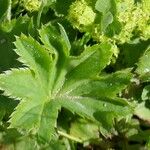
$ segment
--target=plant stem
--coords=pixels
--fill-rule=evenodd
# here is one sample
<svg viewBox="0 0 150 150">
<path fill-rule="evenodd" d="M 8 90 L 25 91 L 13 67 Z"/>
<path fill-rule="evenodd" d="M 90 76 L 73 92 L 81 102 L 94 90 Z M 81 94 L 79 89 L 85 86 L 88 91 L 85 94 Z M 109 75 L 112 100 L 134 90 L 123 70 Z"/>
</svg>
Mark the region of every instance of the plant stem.
<svg viewBox="0 0 150 150">
<path fill-rule="evenodd" d="M 78 138 L 75 137 L 61 131 L 58 131 L 58 135 L 59 133 L 60 135 L 65 137 L 71 140 L 73 140 L 80 143 L 83 143 L 83 141 Z"/>
<path fill-rule="evenodd" d="M 11 7 L 12 3 L 11 5 L 11 0 L 9 0 L 9 2 L 7 12 L 6 17 L 9 22 L 11 21 Z"/>
<path fill-rule="evenodd" d="M 40 22 L 43 9 L 45 5 L 45 4 L 44 0 L 42 0 L 42 2 L 37 16 L 37 25 L 38 29 L 40 26 Z"/>
</svg>

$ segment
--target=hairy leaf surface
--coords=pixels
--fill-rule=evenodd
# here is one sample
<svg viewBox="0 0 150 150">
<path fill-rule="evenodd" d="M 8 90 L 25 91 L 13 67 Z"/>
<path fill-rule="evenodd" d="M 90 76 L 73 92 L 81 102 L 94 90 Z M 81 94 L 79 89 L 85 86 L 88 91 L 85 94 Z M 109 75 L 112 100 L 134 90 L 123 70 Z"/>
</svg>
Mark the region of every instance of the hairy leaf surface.
<svg viewBox="0 0 150 150">
<path fill-rule="evenodd" d="M 15 51 L 20 56 L 19 59 L 27 68 L 21 69 L 13 69 L 0 75 L 0 88 L 5 91 L 5 95 L 13 97 L 16 99 L 20 98 L 20 102 L 11 116 L 10 123 L 10 127 L 18 128 L 29 133 L 37 133 L 40 138 L 48 141 L 56 134 L 55 129 L 57 126 L 57 119 L 59 111 L 62 107 L 66 108 L 72 112 L 97 122 L 98 124 L 99 120 L 96 114 L 100 114 L 105 111 L 111 114 L 112 117 L 125 116 L 131 112 L 131 106 L 122 98 L 117 98 L 117 94 L 123 90 L 129 82 L 131 77 L 129 70 L 121 71 L 105 77 L 98 77 L 101 72 L 109 63 L 112 57 L 111 46 L 106 43 L 96 44 L 86 48 L 81 55 L 76 57 L 69 54 L 70 47 L 68 39 L 64 29 L 60 24 L 60 32 L 51 25 L 41 27 L 43 28 L 39 31 L 43 45 L 38 42 L 31 37 L 28 37 L 22 34 L 21 36 L 16 38 L 15 44 L 17 49 Z"/>
</svg>

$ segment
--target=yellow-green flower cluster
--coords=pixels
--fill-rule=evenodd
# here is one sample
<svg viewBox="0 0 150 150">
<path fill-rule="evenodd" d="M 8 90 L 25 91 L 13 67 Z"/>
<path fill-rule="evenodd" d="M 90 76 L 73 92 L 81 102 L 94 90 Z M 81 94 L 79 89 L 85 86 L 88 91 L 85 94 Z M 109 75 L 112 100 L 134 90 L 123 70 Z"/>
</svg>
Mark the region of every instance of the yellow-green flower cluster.
<svg viewBox="0 0 150 150">
<path fill-rule="evenodd" d="M 68 19 L 72 24 L 73 26 L 77 28 L 81 31 L 90 32 L 95 40 L 99 41 L 106 40 L 110 41 L 110 42 L 114 41 L 117 43 L 122 44 L 128 42 L 129 42 L 136 37 L 142 39 L 142 40 L 146 40 L 150 38 L 150 8 L 147 7 L 148 3 L 150 7 L 150 0 L 143 0 L 140 2 L 135 2 L 135 0 L 116 0 L 116 4 L 117 12 L 116 16 L 117 20 L 121 23 L 121 33 L 117 34 L 110 38 L 105 35 L 105 34 L 101 32 L 101 24 L 95 24 L 95 18 L 97 18 L 96 14 L 88 1 L 89 0 L 76 0 L 70 7 L 68 14 Z M 88 30 L 90 28 L 85 28 L 88 26 L 92 27 Z"/>
<path fill-rule="evenodd" d="M 23 0 L 23 5 L 26 10 L 31 12 L 36 11 L 38 11 L 41 5 L 41 0 Z"/>
<path fill-rule="evenodd" d="M 68 14 L 68 20 L 72 23 L 74 27 L 78 28 L 80 30 L 84 30 L 84 28 L 93 24 L 96 16 L 96 14 L 93 10 L 92 7 L 88 6 L 87 2 L 84 0 L 76 0 L 70 7 Z"/>
<path fill-rule="evenodd" d="M 142 9 L 142 4 L 141 6 L 141 10 L 143 10 L 141 14 L 141 17 L 138 21 L 138 29 L 140 32 L 141 39 L 146 40 L 150 38 L 150 7 L 148 12 L 147 9 Z M 149 2 L 150 4 L 150 1 Z"/>
<path fill-rule="evenodd" d="M 117 15 L 119 22 L 123 23 L 122 24 L 122 30 L 120 34 L 115 36 L 115 39 L 119 40 L 120 44 L 121 43 L 129 42 L 133 36 L 135 36 L 136 33 L 138 37 L 144 40 L 148 40 L 146 39 L 150 38 L 149 28 L 150 14 L 149 12 L 144 10 L 143 7 L 142 3 L 139 3 L 135 4 L 134 0 L 124 0 L 124 2 L 118 4 L 120 4 L 119 8 L 123 8 L 119 10 L 121 11 L 119 12 L 118 13 L 118 17 Z"/>
<path fill-rule="evenodd" d="M 90 4 L 88 0 L 76 0 L 70 7 L 69 11 L 68 12 L 68 19 L 72 24 L 75 27 L 81 31 L 88 32 L 92 35 L 93 39 L 98 42 L 107 42 L 111 44 L 112 45 L 112 49 L 114 53 L 112 63 L 115 62 L 115 58 L 117 58 L 119 53 L 119 49 L 117 46 L 118 44 L 122 44 L 131 42 L 132 40 L 137 38 L 139 39 L 146 40 L 150 38 L 150 8 L 147 8 L 148 3 L 150 7 L 150 0 L 143 0 L 140 2 L 135 2 L 135 0 L 116 0 L 116 8 L 117 10 L 115 15 L 113 19 L 118 21 L 121 26 L 121 30 L 120 33 L 114 35 L 113 34 L 111 38 L 101 31 L 101 22 L 97 23 L 96 20 L 100 20 L 101 18 L 98 19 L 98 16 L 95 9 L 94 10 L 93 4 Z M 89 27 L 91 28 L 86 28 Z"/>
</svg>

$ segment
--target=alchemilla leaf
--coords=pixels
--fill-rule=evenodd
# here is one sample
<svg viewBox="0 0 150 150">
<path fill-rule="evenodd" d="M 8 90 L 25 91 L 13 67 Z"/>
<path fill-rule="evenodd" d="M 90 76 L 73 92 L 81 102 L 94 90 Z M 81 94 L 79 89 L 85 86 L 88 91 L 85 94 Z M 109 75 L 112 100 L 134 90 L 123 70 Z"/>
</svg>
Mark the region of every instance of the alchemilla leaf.
<svg viewBox="0 0 150 150">
<path fill-rule="evenodd" d="M 144 81 L 148 81 L 146 82 L 150 81 L 150 47 L 147 48 L 147 49 L 141 58 L 140 57 L 138 64 L 137 62 L 137 66 L 138 66 L 136 71 Z"/>
<path fill-rule="evenodd" d="M 119 116 L 125 116 L 132 112 L 129 104 L 122 98 L 117 97 L 117 94 L 123 90 L 130 81 L 131 77 L 130 70 L 121 71 L 105 77 L 101 77 L 99 76 L 102 70 L 110 63 L 113 53 L 111 49 L 111 45 L 107 43 L 96 44 L 85 48 L 83 52 L 80 56 L 70 56 L 70 44 L 66 33 L 63 27 L 60 24 L 60 33 L 56 28 L 51 25 L 45 25 L 39 32 L 41 41 L 44 44 L 41 44 L 30 36 L 20 35 L 22 36 L 16 38 L 15 44 L 16 48 L 15 52 L 19 55 L 19 61 L 23 63 L 26 67 L 7 71 L 0 75 L 0 88 L 5 91 L 4 94 L 19 100 L 21 100 L 13 113 L 12 113 L 10 121 L 10 127 L 19 129 L 28 133 L 35 133 L 42 139 L 48 141 L 56 134 L 57 126 L 57 121 L 59 110 L 63 107 L 74 113 L 97 122 L 103 119 L 97 119 L 96 114 L 102 114 L 99 112 L 107 112 L 113 114 L 113 118 Z"/>
</svg>

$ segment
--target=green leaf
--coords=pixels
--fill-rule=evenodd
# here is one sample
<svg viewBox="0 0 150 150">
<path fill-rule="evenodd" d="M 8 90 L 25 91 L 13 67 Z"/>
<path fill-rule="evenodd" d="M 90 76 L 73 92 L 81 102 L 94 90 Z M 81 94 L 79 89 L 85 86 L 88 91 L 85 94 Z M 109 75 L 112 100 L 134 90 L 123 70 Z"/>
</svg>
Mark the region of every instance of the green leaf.
<svg viewBox="0 0 150 150">
<path fill-rule="evenodd" d="M 146 78 L 147 82 L 148 81 L 150 80 L 150 60 L 149 62 L 150 58 L 150 48 L 148 48 L 143 55 L 139 60 L 139 62 L 137 64 L 138 67 L 136 71 L 142 78 Z"/>
<path fill-rule="evenodd" d="M 0 3 L 0 11 L 1 9 L 0 14 L 0 21 L 4 18 L 1 18 L 5 16 L 4 15 L 6 12 L 9 6 L 9 0 L 1 0 Z"/>
<path fill-rule="evenodd" d="M 144 87 L 141 98 L 143 99 L 141 100 L 150 100 L 150 85 L 149 85 L 145 87 Z"/>
<path fill-rule="evenodd" d="M 57 103 L 55 103 L 52 99 L 50 102 L 48 101 L 45 102 L 43 101 L 40 102 L 40 100 L 47 100 L 39 97 L 39 99 L 31 99 L 30 102 L 23 101 L 16 107 L 16 111 L 12 114 L 12 118 L 10 120 L 11 123 L 10 128 L 14 127 L 22 129 L 25 129 L 31 132 L 32 133 L 37 132 L 39 137 L 40 141 L 50 141 L 48 140 L 55 136 L 56 121 L 57 121 L 59 107 L 58 107 Z M 40 95 L 39 93 L 38 97 Z"/>
<path fill-rule="evenodd" d="M 4 136 L 3 134 L 3 138 L 5 142 L 5 143 L 10 144 L 14 143 L 12 142 L 17 142 L 21 136 L 21 134 L 15 129 L 7 129 L 5 132 Z"/>
<path fill-rule="evenodd" d="M 38 43 L 32 38 L 30 37 L 26 37 L 25 35 L 21 35 L 21 38 L 17 38 L 16 42 L 15 43 L 16 48 L 17 48 L 16 52 L 20 57 L 19 56 L 19 61 L 25 64 L 25 65 L 30 67 L 30 69 L 34 70 L 37 80 L 42 80 L 43 83 L 44 81 L 43 85 L 48 83 L 50 79 L 49 78 L 50 73 L 51 75 L 52 59 L 53 59 L 52 56 L 50 56 L 47 50 Z"/>
<path fill-rule="evenodd" d="M 97 119 L 97 113 L 105 111 L 112 114 L 112 118 L 117 117 L 124 117 L 132 112 L 131 106 L 125 99 L 117 98 L 116 94 L 126 87 L 129 82 L 130 76 L 131 78 L 129 71 L 119 72 L 113 74 L 109 76 L 100 78 L 99 75 L 102 70 L 109 64 L 112 56 L 111 46 L 106 43 L 96 44 L 90 47 L 87 47 L 80 56 L 69 56 L 69 48 L 66 40 L 67 38 L 64 29 L 62 34 L 54 27 L 50 25 L 46 25 L 39 31 L 43 45 L 38 42 L 31 37 L 28 37 L 22 34 L 19 38 L 18 36 L 15 43 L 17 49 L 15 51 L 20 56 L 18 60 L 22 62 L 28 68 L 20 69 L 13 69 L 0 75 L 0 88 L 5 91 L 4 94 L 20 100 L 20 101 L 12 115 L 10 121 L 10 128 L 16 128 L 22 131 L 33 134 L 37 134 L 40 140 L 48 142 L 55 136 L 57 127 L 57 119 L 59 111 L 62 107 L 83 117 L 86 117 L 94 121 L 100 125 L 102 120 Z M 111 80 L 115 80 L 113 82 L 112 89 L 109 87 L 105 89 L 107 94 L 112 96 L 110 99 L 108 96 L 100 94 L 99 90 L 103 90 L 103 85 L 111 84 Z M 81 85 L 87 82 L 86 89 Z M 111 121 L 107 121 L 109 125 Z M 123 73 L 127 73 L 124 76 Z"/>
<path fill-rule="evenodd" d="M 71 49 L 71 45 L 66 32 L 64 28 L 60 23 L 59 26 L 62 38 L 64 39 L 68 48 L 69 51 Z"/>
<path fill-rule="evenodd" d="M 110 11 L 108 12 L 102 16 L 101 25 L 101 29 L 102 33 L 105 33 L 106 28 L 110 25 L 108 24 L 111 24 L 113 21 L 113 16 L 111 12 Z"/>
<path fill-rule="evenodd" d="M 145 141 L 149 140 L 150 131 L 148 130 L 141 130 L 143 131 L 138 131 L 140 132 L 136 134 L 131 136 L 130 139 L 131 141 L 135 141 L 140 143 L 141 141 Z M 139 146 L 135 148 L 139 148 L 140 145 L 137 145 Z M 132 147 L 131 148 L 132 150 Z M 147 148 L 147 147 L 146 146 L 146 148 Z M 134 148 L 133 147 L 133 149 L 134 149 Z"/>
<path fill-rule="evenodd" d="M 57 124 L 57 120 L 58 114 L 59 106 L 55 101 L 51 100 L 51 101 L 44 104 L 44 108 L 42 113 L 41 116 L 40 124 L 39 133 L 39 137 L 44 138 L 44 140 L 50 139 L 49 138 L 49 133 L 53 133 L 52 136 L 54 136 L 53 134 L 55 133 L 55 129 Z M 47 132 L 48 131 L 50 132 Z"/>
<path fill-rule="evenodd" d="M 0 22 L 4 22 L 2 21 L 6 22 L 4 21 L 9 22 L 11 19 L 11 0 L 7 0 L 5 1 L 1 0 L 0 3 L 0 11 L 1 9 L 0 16 Z"/>
<path fill-rule="evenodd" d="M 19 101 L 11 101 L 13 100 L 5 96 L 3 96 L 5 95 L 0 91 L 0 93 L 4 95 L 2 95 L 0 95 L 0 108 L 2 115 L 1 113 L 1 118 L 2 118 L 6 121 L 10 119 L 10 116 L 12 112 L 13 112 L 15 107 L 17 106 L 18 102 Z"/>
<path fill-rule="evenodd" d="M 113 15 L 116 13 L 116 5 L 114 0 L 97 0 L 95 5 L 95 9 L 100 12 L 104 14 L 110 11 Z"/>
<path fill-rule="evenodd" d="M 99 137 L 99 129 L 97 125 L 92 122 L 91 122 L 87 120 L 81 119 L 77 119 L 79 120 L 76 120 L 71 123 L 70 134 L 72 136 L 76 137 L 81 138 L 82 141 L 86 141 L 98 139 Z"/>
<path fill-rule="evenodd" d="M 57 0 L 55 5 L 54 8 L 56 14 L 59 15 L 67 15 L 69 7 L 72 3 L 73 2 L 75 1 L 73 0 L 68 0 L 70 1 L 66 0 L 62 1 L 63 0 Z"/>
<path fill-rule="evenodd" d="M 3 118 L 5 114 L 6 113 L 4 108 L 0 107 L 0 123 Z"/>
<path fill-rule="evenodd" d="M 47 47 L 51 51 L 55 49 L 56 49 L 58 50 L 54 52 L 57 52 L 58 51 L 61 56 L 62 54 L 62 57 L 70 55 L 69 54 L 70 46 L 68 46 L 69 40 L 68 42 L 67 36 L 63 27 L 60 24 L 60 27 L 61 35 L 56 28 L 56 27 L 53 26 L 49 24 L 48 24 L 44 26 L 43 26 L 41 30 L 39 30 L 39 33 L 41 37 L 41 40 Z"/>
<path fill-rule="evenodd" d="M 121 47 L 119 47 L 121 52 L 118 58 L 117 64 L 118 66 L 121 65 L 123 65 L 119 67 L 124 68 L 132 67 L 136 64 L 134 63 L 137 63 L 139 59 L 143 54 L 146 50 L 149 44 L 149 41 L 139 41 L 138 39 L 134 41 L 132 42 L 134 43 L 126 43 L 119 46 Z M 119 29 L 119 27 L 115 28 L 118 29 Z"/>
<path fill-rule="evenodd" d="M 113 37 L 114 35 L 119 34 L 121 32 L 122 26 L 121 23 L 119 21 L 117 21 L 117 19 L 113 18 L 113 22 L 110 24 L 110 22 L 111 20 L 107 23 L 107 21 L 106 21 L 107 24 L 106 25 L 109 25 L 107 26 L 105 33 L 108 37 Z M 110 17 L 108 16 L 111 19 L 111 16 Z M 108 23 L 109 23 L 109 24 Z"/>
<path fill-rule="evenodd" d="M 98 126 L 102 127 L 103 130 L 101 130 L 102 133 L 104 129 L 105 130 L 110 133 L 113 128 L 114 124 L 114 118 L 119 118 L 128 116 L 133 111 L 131 106 L 129 106 L 124 99 L 100 99 L 85 97 L 78 97 L 72 96 L 70 97 L 66 96 L 59 99 L 58 99 L 62 106 L 63 107 L 71 111 L 72 112 L 77 114 L 82 117 L 85 117 L 95 122 Z"/>
<path fill-rule="evenodd" d="M 49 144 L 45 149 L 46 150 L 56 150 L 54 149 L 61 150 L 66 150 L 67 148 L 66 144 L 64 144 L 66 143 L 62 141 L 64 140 L 59 139 L 61 140 L 58 139 L 56 140 L 52 140 Z M 70 147 L 69 146 L 69 148 L 70 148 Z"/>
<path fill-rule="evenodd" d="M 132 74 L 131 75 L 130 70 L 126 69 L 128 70 L 119 71 L 112 74 L 103 76 L 98 79 L 92 80 L 87 80 L 81 84 L 78 84 L 77 86 L 70 90 L 69 94 L 72 95 L 88 96 L 93 97 L 102 97 L 115 98 L 122 90 L 126 88 L 126 87 L 130 82 L 130 78 L 131 80 Z"/>
<path fill-rule="evenodd" d="M 115 115 L 121 116 L 125 116 L 130 113 L 132 112 L 132 110 L 131 106 L 129 106 L 125 100 L 120 98 L 116 99 L 109 99 L 107 98 L 103 99 L 99 99 L 87 97 L 83 97 L 71 96 L 64 95 L 64 97 L 61 97 L 57 98 L 57 99 L 62 106 L 67 109 L 74 113 L 76 113 L 81 116 L 85 116 L 90 119 L 95 120 L 96 120 L 94 114 L 100 111 L 114 112 Z"/>
<path fill-rule="evenodd" d="M 146 145 L 149 150 L 150 147 L 150 136 L 146 144 Z"/>
<path fill-rule="evenodd" d="M 111 7 L 111 0 L 97 0 L 96 4 L 95 5 L 96 10 L 98 10 L 100 12 L 105 13 L 109 11 Z"/>
<path fill-rule="evenodd" d="M 99 74 L 106 66 L 109 63 L 112 56 L 111 46 L 110 45 L 106 43 L 104 43 L 100 44 L 94 45 L 90 47 L 87 47 L 83 53 L 80 56 L 75 58 L 76 59 L 71 58 L 70 63 L 71 63 L 70 68 L 70 70 L 66 77 L 66 81 L 64 85 L 64 89 L 67 88 L 73 88 L 69 86 L 73 86 L 77 84 L 72 85 L 73 82 L 78 84 L 77 80 L 78 81 L 85 79 L 84 80 L 89 78 L 93 78 L 99 75 Z"/>
<path fill-rule="evenodd" d="M 19 68 L 21 69 L 14 69 L 7 71 L 3 74 L 0 75 L 0 85 L 2 90 L 5 89 L 5 95 L 8 95 L 9 97 L 13 97 L 21 99 L 24 98 L 30 98 L 34 96 L 36 92 L 40 92 L 41 89 L 39 88 L 37 83 L 31 70 L 23 68 Z"/>
<path fill-rule="evenodd" d="M 24 136 L 26 137 L 22 137 L 20 141 L 16 143 L 16 145 L 15 149 L 18 150 L 22 149 L 23 150 L 28 150 L 37 149 L 37 145 L 35 143 L 35 139 L 28 136 Z M 10 140 L 13 141 L 13 139 Z"/>
<path fill-rule="evenodd" d="M 46 48 L 50 51 L 50 53 L 54 54 L 53 56 L 55 57 L 57 61 L 55 65 L 56 65 L 57 69 L 58 70 L 55 70 L 56 68 L 53 70 L 53 74 L 55 71 L 56 75 L 55 73 L 56 78 L 55 79 L 54 78 L 55 82 L 53 89 L 53 93 L 55 94 L 60 87 L 61 87 L 64 82 L 66 73 L 67 57 L 69 56 L 70 52 L 70 46 L 68 44 L 69 40 L 68 42 L 67 34 L 66 34 L 64 29 L 61 25 L 61 31 L 60 29 L 61 35 L 55 27 L 49 24 L 50 25 L 43 26 L 41 30 L 39 30 L 39 33 L 41 37 L 41 41 L 45 44 Z"/>
<path fill-rule="evenodd" d="M 7 70 L 12 67 L 17 67 L 22 65 L 15 60 L 17 57 L 17 56 L 13 50 L 15 48 L 13 44 L 13 43 L 15 40 L 15 35 L 19 36 L 22 33 L 27 34 L 28 32 L 28 30 L 30 19 L 28 16 L 25 16 L 21 17 L 21 16 L 16 19 L 13 19 L 9 22 L 7 22 L 0 24 L 0 57 L 0 72 Z"/>
<path fill-rule="evenodd" d="M 150 110 L 147 106 L 146 108 L 145 102 L 144 102 L 140 104 L 135 108 L 135 110 L 134 114 L 136 115 L 141 119 L 145 121 L 150 122 L 150 116 L 149 118 L 150 114 Z"/>
</svg>

